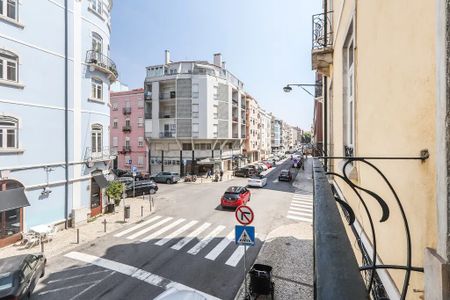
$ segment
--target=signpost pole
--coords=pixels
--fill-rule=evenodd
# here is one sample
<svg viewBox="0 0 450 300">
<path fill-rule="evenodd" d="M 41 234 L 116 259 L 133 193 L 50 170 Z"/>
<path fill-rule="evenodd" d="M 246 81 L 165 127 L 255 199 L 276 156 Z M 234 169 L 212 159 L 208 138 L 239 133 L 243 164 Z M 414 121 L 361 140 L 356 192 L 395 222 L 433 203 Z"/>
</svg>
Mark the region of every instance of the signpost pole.
<svg viewBox="0 0 450 300">
<path fill-rule="evenodd" d="M 248 299 L 247 282 L 247 277 L 246 260 L 246 250 L 247 246 L 245 244 L 244 247 L 244 282 L 245 294 L 244 299 Z"/>
</svg>

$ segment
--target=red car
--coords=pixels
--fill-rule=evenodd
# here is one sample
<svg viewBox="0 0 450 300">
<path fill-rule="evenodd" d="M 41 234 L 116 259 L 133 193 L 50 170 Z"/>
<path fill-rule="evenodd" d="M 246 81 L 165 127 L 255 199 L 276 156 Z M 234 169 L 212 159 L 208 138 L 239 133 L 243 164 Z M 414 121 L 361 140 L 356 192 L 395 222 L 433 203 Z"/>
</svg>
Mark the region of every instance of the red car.
<svg viewBox="0 0 450 300">
<path fill-rule="evenodd" d="M 236 186 L 231 186 L 226 190 L 224 194 L 221 198 L 221 204 L 222 208 L 229 207 L 235 208 L 241 205 L 245 205 L 249 200 L 250 202 L 251 193 L 246 187 Z"/>
<path fill-rule="evenodd" d="M 268 169 L 272 168 L 273 166 L 270 162 L 266 161 L 261 162 L 266 165 Z"/>
</svg>

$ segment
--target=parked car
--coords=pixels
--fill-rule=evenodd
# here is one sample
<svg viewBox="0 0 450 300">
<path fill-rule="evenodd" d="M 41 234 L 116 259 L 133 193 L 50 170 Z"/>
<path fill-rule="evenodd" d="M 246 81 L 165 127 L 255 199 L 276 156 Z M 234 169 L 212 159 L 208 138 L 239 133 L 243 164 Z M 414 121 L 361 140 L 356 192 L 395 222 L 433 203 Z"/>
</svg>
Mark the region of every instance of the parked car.
<svg viewBox="0 0 450 300">
<path fill-rule="evenodd" d="M 133 178 L 133 174 L 130 170 L 114 169 L 112 171 L 118 178 L 125 177 Z M 135 172 L 135 174 L 134 178 L 136 181 L 148 179 L 148 174 L 145 174 L 139 171 L 137 172 Z"/>
<path fill-rule="evenodd" d="M 244 167 L 246 168 L 241 168 L 234 171 L 234 176 L 239 177 L 250 177 L 256 174 L 256 171 L 252 168 Z"/>
<path fill-rule="evenodd" d="M 262 169 L 262 171 L 264 171 L 268 170 L 268 166 L 266 164 L 262 163 L 258 163 L 255 165 Z"/>
<path fill-rule="evenodd" d="M 259 174 L 265 170 L 260 166 L 258 165 L 250 165 L 246 166 L 246 167 L 254 170 L 256 174 Z"/>
<path fill-rule="evenodd" d="M 241 205 L 245 205 L 248 201 L 250 201 L 251 196 L 251 192 L 245 187 L 239 186 L 231 186 L 226 190 L 224 194 L 221 198 L 221 207 L 223 208 L 227 207 L 231 207 L 235 208 Z"/>
<path fill-rule="evenodd" d="M 267 183 L 267 178 L 261 175 L 255 175 L 248 179 L 248 186 L 251 187 L 260 187 L 260 188 L 264 187 Z"/>
<path fill-rule="evenodd" d="M 272 162 L 268 160 L 264 161 L 261 163 L 265 164 L 268 169 L 272 168 L 273 166 L 273 160 Z"/>
<path fill-rule="evenodd" d="M 292 181 L 292 175 L 290 171 L 291 170 L 288 170 L 284 169 L 283 171 L 282 169 L 278 178 L 279 181 L 288 181 L 288 182 Z"/>
<path fill-rule="evenodd" d="M 165 183 L 169 184 L 176 183 L 180 180 L 180 177 L 178 173 L 174 172 L 160 172 L 155 175 L 150 177 L 150 180 L 152 180 L 159 183 Z"/>
<path fill-rule="evenodd" d="M 46 259 L 43 254 L 39 254 L 35 255 L 31 254 L 25 254 L 21 255 L 0 259 L 0 299 L 30 299 L 32 293 L 39 279 L 45 275 L 45 269 Z"/>
<path fill-rule="evenodd" d="M 154 181 L 150 180 L 141 180 L 143 181 L 138 181 L 134 182 L 134 196 L 139 196 L 151 194 L 157 193 L 155 192 L 158 191 L 158 187 L 156 183 Z M 127 197 L 133 197 L 133 181 L 129 182 L 127 182 L 125 186 L 125 192 Z"/>
</svg>

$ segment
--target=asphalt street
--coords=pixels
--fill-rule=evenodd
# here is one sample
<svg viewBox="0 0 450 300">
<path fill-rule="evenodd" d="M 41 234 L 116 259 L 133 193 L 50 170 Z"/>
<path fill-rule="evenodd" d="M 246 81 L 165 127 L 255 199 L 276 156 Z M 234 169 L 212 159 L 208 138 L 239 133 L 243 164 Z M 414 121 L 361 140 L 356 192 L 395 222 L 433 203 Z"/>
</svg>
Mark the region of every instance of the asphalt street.
<svg viewBox="0 0 450 300">
<path fill-rule="evenodd" d="M 220 197 L 228 186 L 237 185 L 246 185 L 247 178 L 236 178 L 225 182 L 197 184 L 185 183 L 170 185 L 159 184 L 160 189 L 155 197 L 156 212 L 143 221 L 125 226 L 117 231 L 49 260 L 45 277 L 40 281 L 33 294 L 32 299 L 152 299 L 171 287 L 193 289 L 212 299 L 233 299 L 244 279 L 244 250 L 234 244 L 234 226 L 238 225 L 233 210 L 225 210 L 220 207 Z M 302 190 L 301 186 L 294 187 L 290 182 L 278 182 L 278 176 L 281 170 L 289 168 L 292 161 L 288 160 L 267 174 L 268 184 L 263 188 L 251 188 L 251 199 L 249 203 L 255 214 L 253 224 L 257 236 L 255 246 L 248 247 L 246 264 L 249 268 L 253 263 L 267 234 L 277 227 L 305 220 L 303 215 L 297 220 L 289 214 L 291 202 L 295 193 Z M 301 176 L 305 183 L 304 190 L 310 193 L 311 163 L 309 158 L 304 172 L 292 169 L 294 176 Z"/>
</svg>

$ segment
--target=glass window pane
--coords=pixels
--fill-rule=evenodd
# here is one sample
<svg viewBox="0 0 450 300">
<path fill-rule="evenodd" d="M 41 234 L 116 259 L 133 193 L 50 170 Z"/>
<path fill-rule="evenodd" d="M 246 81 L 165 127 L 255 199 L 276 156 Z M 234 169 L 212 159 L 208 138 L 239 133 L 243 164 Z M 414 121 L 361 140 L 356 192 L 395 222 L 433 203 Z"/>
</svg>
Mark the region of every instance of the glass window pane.
<svg viewBox="0 0 450 300">
<path fill-rule="evenodd" d="M 1 148 L 5 147 L 3 145 L 3 131 L 4 130 L 0 129 L 0 148 Z"/>
<path fill-rule="evenodd" d="M 20 232 L 20 209 L 14 209 L 5 212 L 5 232 L 7 236 L 15 234 Z"/>
<path fill-rule="evenodd" d="M 92 138 L 91 142 L 92 152 L 96 152 L 97 147 L 96 144 L 96 133 L 93 132 L 92 134 Z"/>
<path fill-rule="evenodd" d="M 7 15 L 9 18 L 16 19 L 16 1 L 14 0 L 8 0 L 7 3 Z"/>
<path fill-rule="evenodd" d="M 102 135 L 103 134 L 99 133 L 97 135 L 97 146 L 98 152 L 101 152 L 102 150 Z"/>
<path fill-rule="evenodd" d="M 16 63 L 14 62 L 9 62 L 8 60 L 7 65 L 7 79 L 12 81 L 16 81 Z"/>
<path fill-rule="evenodd" d="M 3 70 L 3 66 L 4 62 L 3 59 L 0 59 L 0 79 L 4 79 Z"/>
<path fill-rule="evenodd" d="M 102 87 L 101 85 L 97 85 L 97 99 L 102 99 Z"/>
<path fill-rule="evenodd" d="M 15 148 L 16 146 L 16 138 L 15 136 L 16 130 L 12 129 L 8 129 L 7 132 L 7 147 L 10 148 Z"/>
<path fill-rule="evenodd" d="M 0 14 L 4 15 L 2 14 L 4 14 L 3 7 L 4 0 L 0 0 Z"/>
</svg>

